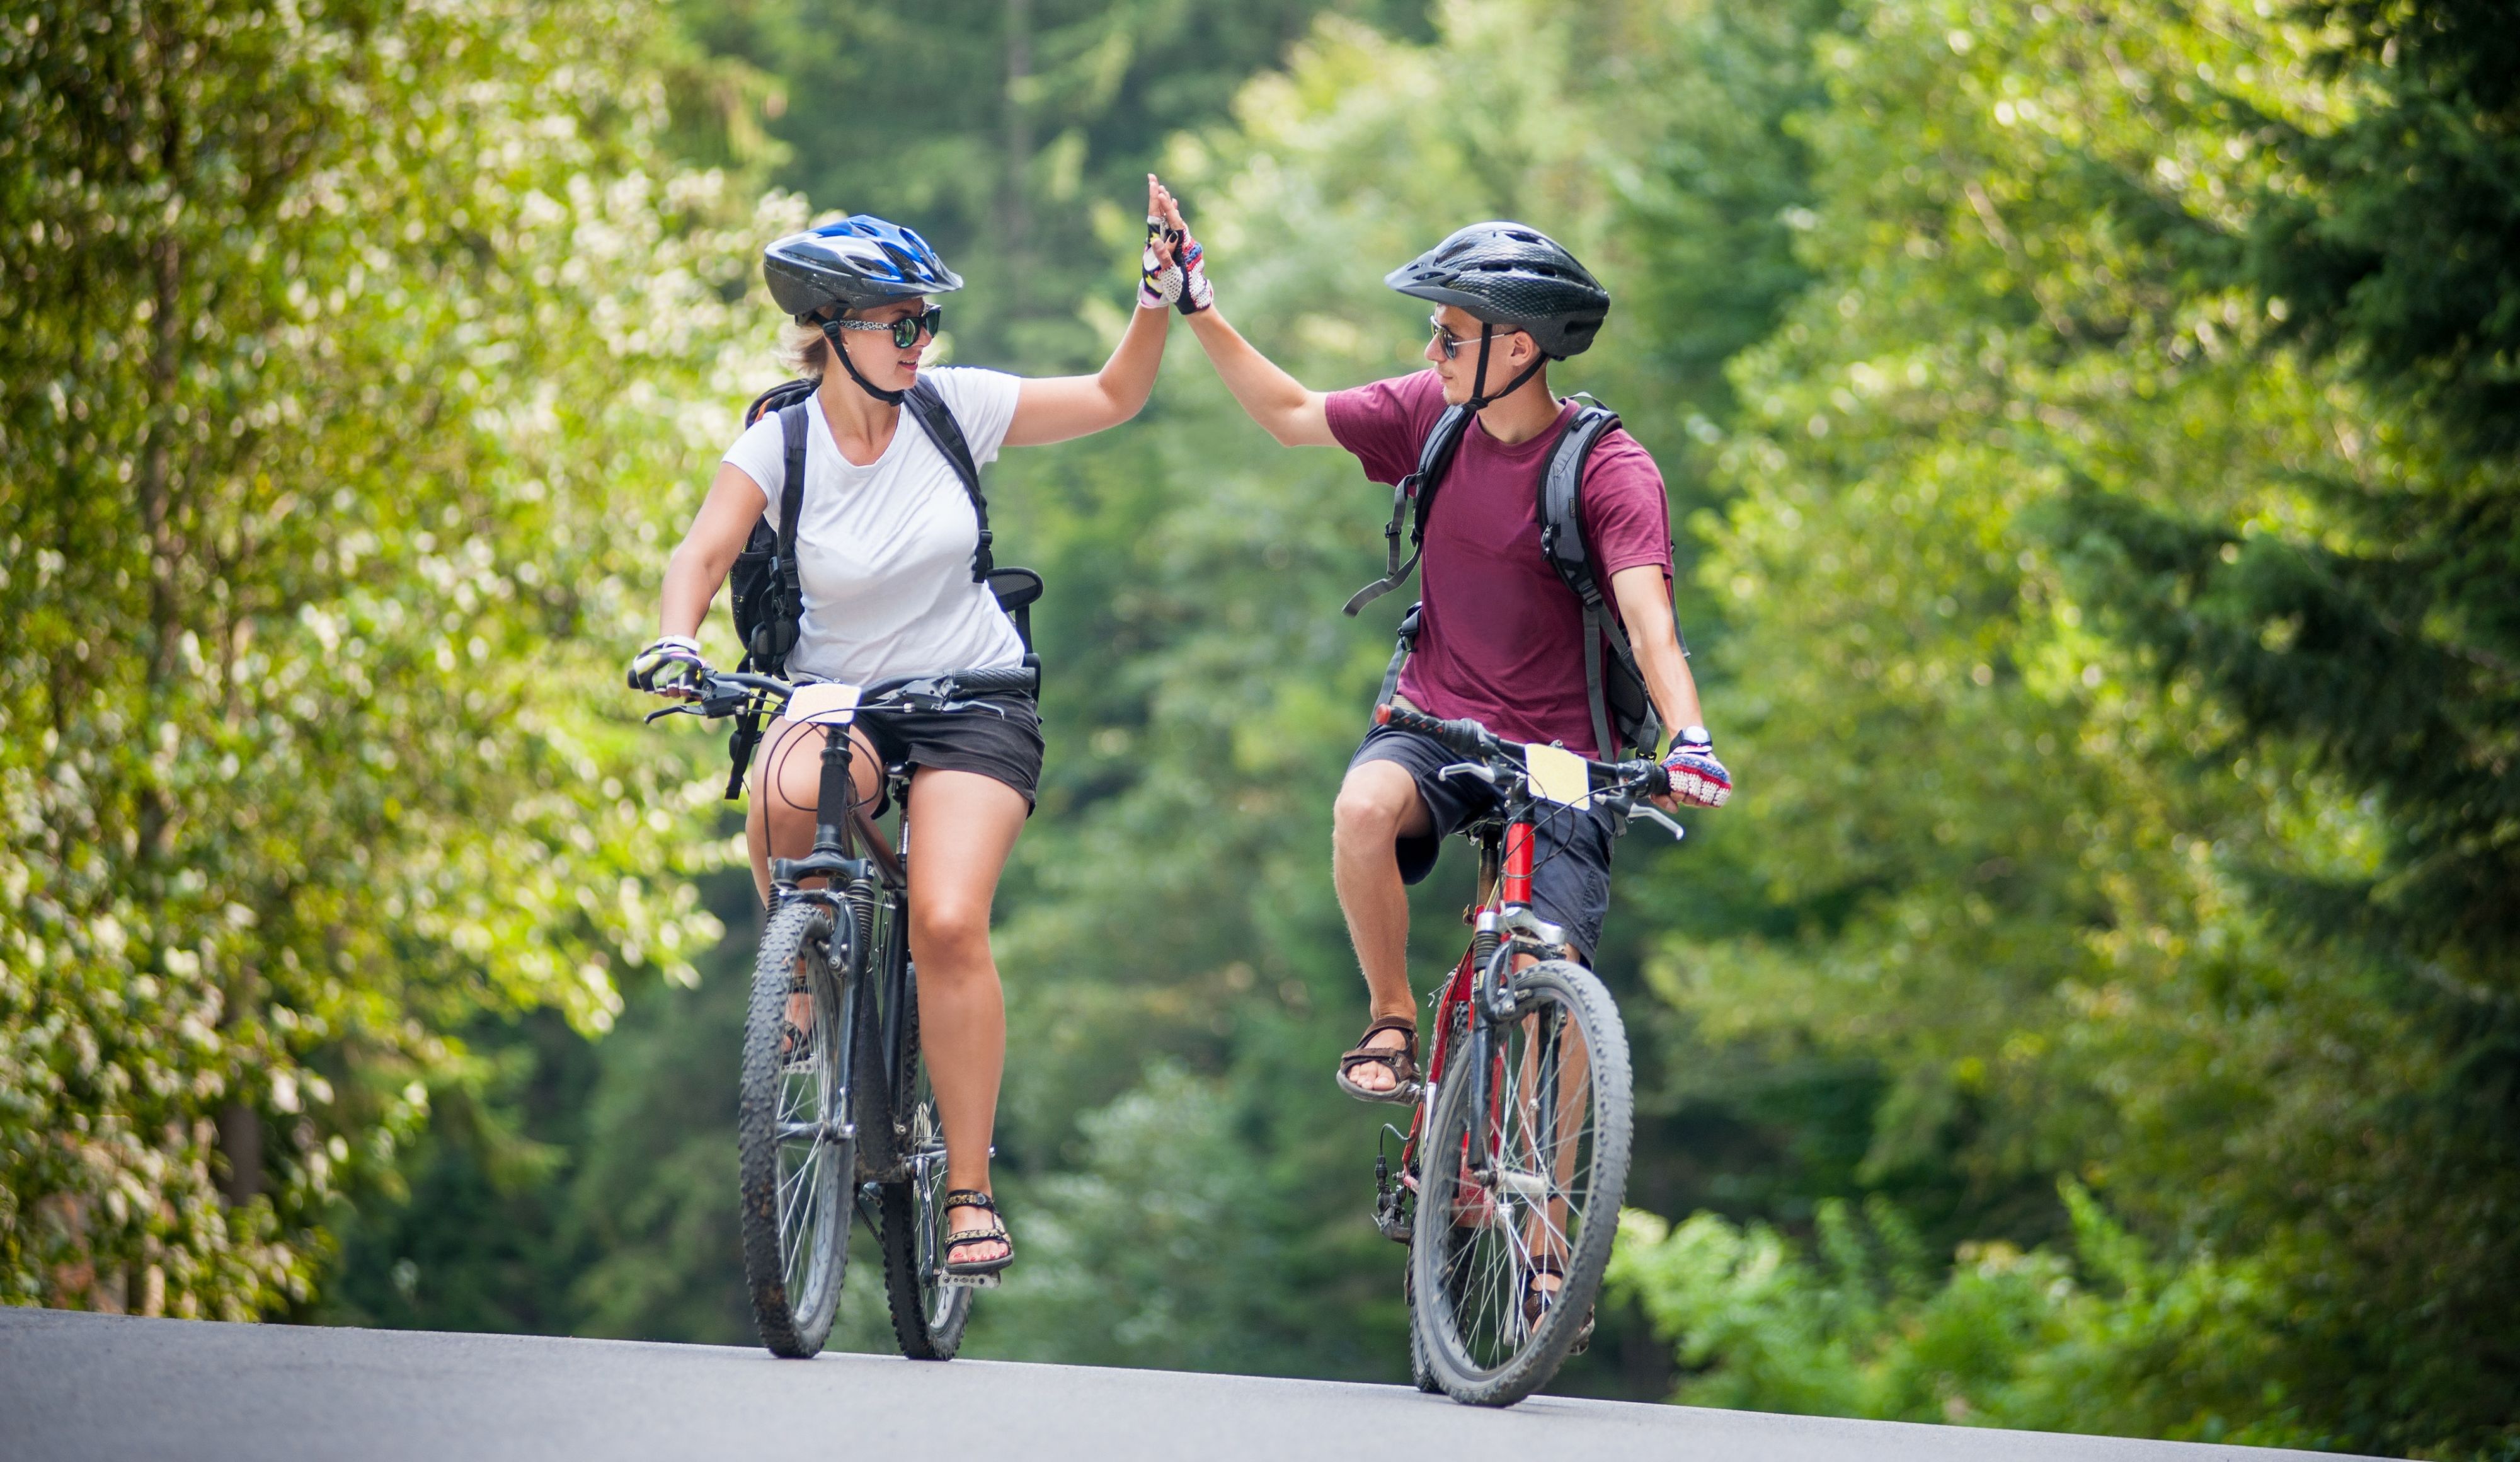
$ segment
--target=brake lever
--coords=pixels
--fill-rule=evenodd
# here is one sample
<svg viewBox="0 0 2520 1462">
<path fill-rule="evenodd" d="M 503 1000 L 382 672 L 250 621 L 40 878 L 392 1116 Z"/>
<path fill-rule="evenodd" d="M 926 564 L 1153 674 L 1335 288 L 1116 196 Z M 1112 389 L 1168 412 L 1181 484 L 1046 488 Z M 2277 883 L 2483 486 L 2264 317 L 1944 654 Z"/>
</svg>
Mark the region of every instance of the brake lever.
<svg viewBox="0 0 2520 1462">
<path fill-rule="evenodd" d="M 1493 787 L 1497 784 L 1498 776 L 1493 767 L 1480 763 L 1461 762 L 1446 766 L 1437 773 L 1439 779 L 1451 777 L 1458 774 L 1469 776 L 1482 781 Z"/>
<path fill-rule="evenodd" d="M 1631 815 L 1642 815 L 1669 831 L 1677 843 L 1686 839 L 1687 833 L 1685 827 L 1659 809 L 1646 802 L 1640 801 L 1633 806 Z"/>
<path fill-rule="evenodd" d="M 650 713 L 643 717 L 643 724 L 651 724 L 663 717 L 675 714 L 699 714 L 703 713 L 696 707 L 688 704 L 671 706 Z"/>
</svg>

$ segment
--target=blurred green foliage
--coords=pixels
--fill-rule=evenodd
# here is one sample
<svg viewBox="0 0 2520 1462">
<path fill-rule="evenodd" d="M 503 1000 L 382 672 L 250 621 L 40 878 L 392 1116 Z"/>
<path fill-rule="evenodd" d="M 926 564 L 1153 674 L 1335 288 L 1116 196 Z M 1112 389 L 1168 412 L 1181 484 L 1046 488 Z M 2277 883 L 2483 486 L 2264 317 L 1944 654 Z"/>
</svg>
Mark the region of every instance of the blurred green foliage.
<svg viewBox="0 0 2520 1462">
<path fill-rule="evenodd" d="M 747 250 L 800 215 L 769 183 L 917 224 L 970 277 L 948 345 L 962 361 L 1045 372 L 1095 359 L 1123 322 L 1144 169 L 1182 191 L 1234 321 L 1317 388 L 1413 369 L 1423 328 L 1380 275 L 1464 220 L 1515 215 L 1565 239 L 1617 297 L 1602 345 L 1552 374 L 1614 404 L 1663 464 L 1683 532 L 1681 610 L 1741 796 L 1678 848 L 1627 844 L 1602 966 L 1639 1050 L 1638 1168 L 1599 1340 L 1559 1390 L 1777 1409 L 2489 1458 L 2520 1449 L 2520 978 L 2515 951 L 2513 270 L 2520 206 L 2507 8 L 2481 0 L 2318 5 L 1790 0 L 1455 0 L 1414 5 L 688 0 L 635 51 L 566 70 L 609 100 L 527 84 L 633 13 L 575 8 L 431 55 L 518 84 L 472 126 L 562 114 L 492 148 L 426 149 L 366 114 L 305 124 L 343 158 L 403 160 L 368 217 L 460 193 L 481 235 L 348 236 L 340 183 L 291 182 L 226 203 L 190 341 L 250 341 L 256 371 L 154 386 L 148 227 L 54 237 L 56 163 L 12 173 L 10 268 L 41 270 L 8 372 L 11 837 L 0 923 L 0 1238 L 25 1300 L 131 1303 L 168 1254 L 242 1255 L 201 1306 L 399 1323 L 748 1343 L 734 1256 L 730 1109 L 750 893 L 722 863 L 702 734 L 629 736 L 612 676 L 742 391 L 771 379 Z M 1348 622 L 1334 608 L 1377 562 L 1380 498 L 1341 453 L 1277 449 L 1178 339 L 1153 405 L 1130 428 L 993 467 L 1002 557 L 1042 567 L 1050 769 L 998 910 L 1012 1030 L 1000 1166 L 1023 1259 L 977 1312 L 972 1354 L 1398 1380 L 1405 1355 L 1396 1251 L 1365 1222 L 1377 1120 L 1326 1080 L 1363 1007 L 1327 876 L 1328 800 L 1379 673 L 1396 606 Z M 198 439 L 184 482 L 244 482 L 217 453 L 273 452 L 268 501 L 346 480 L 354 518 L 282 509 L 260 538 L 243 487 L 192 487 L 179 553 L 153 549 L 141 487 L 166 420 Z M 145 756 L 160 562 L 194 640 L 174 750 Z M 267 1190 L 221 1195 L 211 1128 L 240 1091 L 275 1142 Z M 1421 964 L 1448 963 L 1466 877 L 1450 862 L 1416 897 Z M 352 672 L 319 631 L 359 593 L 408 606 L 358 636 L 395 659 Z M 502 590 L 457 599 L 431 538 L 462 523 Z M 835 1344 L 889 1348 L 862 1251 Z M 306 669 L 233 675 L 214 647 L 294 645 Z M 207 944 L 184 898 L 255 912 Z M 22 734 L 93 681 L 61 745 Z M 238 770 L 178 778 L 200 744 L 238 747 Z M 431 656 L 483 642 L 457 702 Z M 270 807 L 291 835 L 275 845 L 224 832 Z M 0 157 L 73 134 L 29 117 Z M 174 844 L 143 819 L 183 789 Z M 408 105 L 448 88 L 415 62 Z M 335 1131 L 354 1160 L 306 1172 Z"/>
<path fill-rule="evenodd" d="M 712 177 L 652 165 L 662 112 L 651 87 L 610 58 L 632 16 L 612 5 L 36 4 L 0 13 L 0 1295 L 12 1301 L 243 1316 L 302 1303 L 324 1259 L 326 1208 L 367 1175 L 388 1178 L 436 1083 L 473 1081 L 458 1029 L 478 1012 L 549 1009 L 589 1034 L 613 1021 L 623 977 L 689 979 L 691 955 L 719 933 L 683 879 L 716 855 L 679 831 L 706 774 L 625 735 L 616 698 L 601 695 L 668 529 L 666 485 L 692 471 L 691 405 L 714 428 L 739 312 L 719 289 L 783 205 L 760 215 Z"/>
</svg>

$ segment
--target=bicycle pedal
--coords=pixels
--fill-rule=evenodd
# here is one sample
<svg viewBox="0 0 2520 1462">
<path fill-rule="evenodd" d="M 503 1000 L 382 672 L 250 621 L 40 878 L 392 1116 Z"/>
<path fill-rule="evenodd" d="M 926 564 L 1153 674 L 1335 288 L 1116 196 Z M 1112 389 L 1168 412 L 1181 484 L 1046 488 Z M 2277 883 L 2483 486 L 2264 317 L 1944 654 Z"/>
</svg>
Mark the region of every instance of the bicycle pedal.
<svg viewBox="0 0 2520 1462">
<path fill-rule="evenodd" d="M 962 1275 L 947 1273 L 939 1276 L 940 1285 L 947 1288 L 991 1289 L 999 1287 L 1001 1274 L 977 1274 Z"/>
</svg>

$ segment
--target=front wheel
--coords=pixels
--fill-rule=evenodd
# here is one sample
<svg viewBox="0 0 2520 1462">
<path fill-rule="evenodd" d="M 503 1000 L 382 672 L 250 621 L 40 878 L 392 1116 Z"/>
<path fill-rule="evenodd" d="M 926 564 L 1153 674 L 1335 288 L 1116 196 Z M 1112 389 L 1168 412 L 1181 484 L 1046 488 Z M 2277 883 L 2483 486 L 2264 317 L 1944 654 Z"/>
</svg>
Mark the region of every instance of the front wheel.
<svg viewBox="0 0 2520 1462">
<path fill-rule="evenodd" d="M 920 1055 L 915 976 L 903 987 L 901 1082 L 895 1096 L 899 1115 L 892 1120 L 901 1176 L 880 1186 L 878 1230 L 884 1262 L 887 1301 L 898 1347 L 907 1358 L 950 1360 L 957 1353 L 970 1311 L 974 1292 L 968 1287 L 943 1283 L 944 1211 L 940 1202 L 947 1189 L 946 1154 L 934 1098 Z"/>
<path fill-rule="evenodd" d="M 766 1347 L 783 1357 L 807 1357 L 819 1352 L 834 1320 L 842 1287 L 855 1142 L 842 1061 L 842 996 L 850 971 L 851 924 L 836 925 L 828 907 L 796 901 L 773 914 L 760 946 L 742 1048 L 739 1116 L 742 1254 L 756 1325 Z"/>
<path fill-rule="evenodd" d="M 1550 960 L 1521 971 L 1511 982 L 1520 1016 L 1462 1043 L 1443 1074 L 1420 1156 L 1420 1186 L 1411 1252 L 1414 1346 L 1436 1384 L 1459 1402 L 1509 1406 L 1548 1382 L 1580 1337 L 1600 1286 L 1615 1235 L 1629 1166 L 1632 1109 L 1630 1055 L 1614 1003 L 1594 975 L 1573 963 Z"/>
</svg>

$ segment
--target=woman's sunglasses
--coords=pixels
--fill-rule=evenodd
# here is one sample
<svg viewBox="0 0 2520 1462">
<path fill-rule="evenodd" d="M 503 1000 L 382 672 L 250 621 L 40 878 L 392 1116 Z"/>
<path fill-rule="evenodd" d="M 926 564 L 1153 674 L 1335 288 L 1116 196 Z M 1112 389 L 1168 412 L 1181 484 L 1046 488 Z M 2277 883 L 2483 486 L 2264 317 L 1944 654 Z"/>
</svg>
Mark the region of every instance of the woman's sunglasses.
<svg viewBox="0 0 2520 1462">
<path fill-rule="evenodd" d="M 888 331 L 896 348 L 908 349 L 916 343 L 922 330 L 932 339 L 941 331 L 944 311 L 941 306 L 931 305 L 922 313 L 906 316 L 894 321 L 874 321 L 843 319 L 825 320 L 824 324 L 845 330 L 864 332 Z"/>
</svg>

